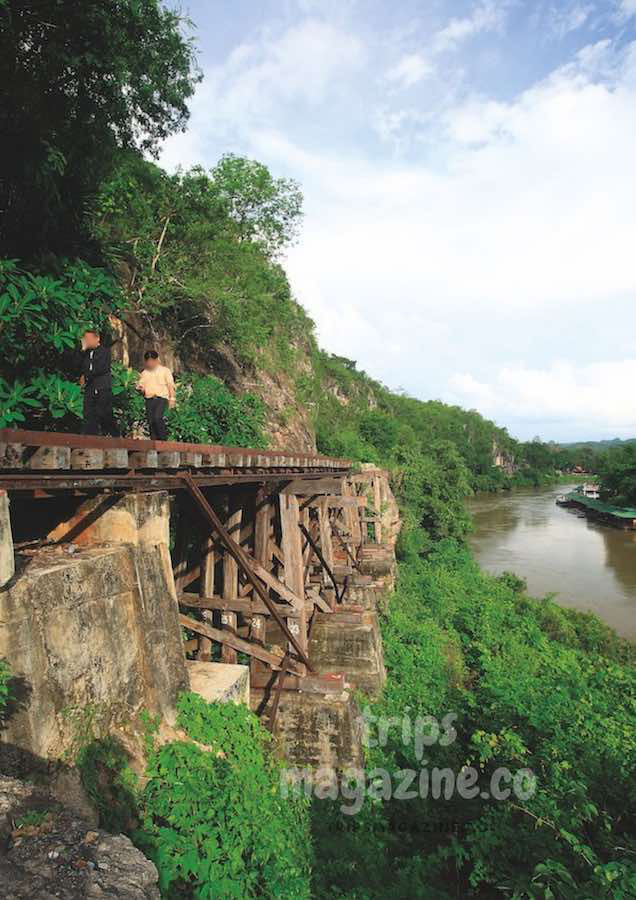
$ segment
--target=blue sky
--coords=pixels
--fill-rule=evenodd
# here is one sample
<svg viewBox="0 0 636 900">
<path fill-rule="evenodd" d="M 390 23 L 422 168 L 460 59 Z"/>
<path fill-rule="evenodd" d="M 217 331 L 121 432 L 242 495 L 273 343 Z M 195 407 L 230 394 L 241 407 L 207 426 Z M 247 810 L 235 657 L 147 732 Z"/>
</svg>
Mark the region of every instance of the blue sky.
<svg viewBox="0 0 636 900">
<path fill-rule="evenodd" d="M 636 0 L 561 2 L 434 2 L 362 0 L 299 0 L 211 2 L 191 0 L 182 7 L 194 22 L 204 79 L 192 101 L 189 130 L 166 141 L 161 160 L 166 167 L 212 166 L 223 152 L 245 154 L 265 162 L 274 174 L 297 178 L 305 193 L 305 218 L 300 239 L 284 260 L 296 295 L 315 320 L 323 348 L 349 357 L 389 387 L 474 408 L 507 427 L 515 436 L 562 440 L 636 435 Z"/>
</svg>

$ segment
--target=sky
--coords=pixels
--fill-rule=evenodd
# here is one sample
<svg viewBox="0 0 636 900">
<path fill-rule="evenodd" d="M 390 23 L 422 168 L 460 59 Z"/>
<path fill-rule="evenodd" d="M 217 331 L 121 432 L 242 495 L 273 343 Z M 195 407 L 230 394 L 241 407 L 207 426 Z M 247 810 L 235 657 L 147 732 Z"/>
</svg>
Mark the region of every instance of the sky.
<svg viewBox="0 0 636 900">
<path fill-rule="evenodd" d="M 322 348 L 347 357 L 390 388 L 479 410 L 518 437 L 560 441 L 636 436 L 636 0 L 425 2 L 421 0 L 183 0 L 182 11 L 192 19 L 203 79 L 194 96 L 187 131 L 166 140 L 160 161 L 167 169 L 210 166 L 229 151 L 265 162 L 274 175 L 295 178 L 303 188 L 305 214 L 300 237 L 283 260 L 295 294 L 315 321 Z"/>
</svg>

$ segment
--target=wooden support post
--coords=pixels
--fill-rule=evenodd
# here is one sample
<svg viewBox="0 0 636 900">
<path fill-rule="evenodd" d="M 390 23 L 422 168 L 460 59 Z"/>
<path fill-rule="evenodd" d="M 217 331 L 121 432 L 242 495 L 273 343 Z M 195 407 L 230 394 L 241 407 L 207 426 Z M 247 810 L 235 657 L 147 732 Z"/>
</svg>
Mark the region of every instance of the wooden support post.
<svg viewBox="0 0 636 900">
<path fill-rule="evenodd" d="M 281 668 L 277 676 L 277 682 L 267 727 L 270 732 L 273 733 L 282 690 L 284 685 L 287 669 L 289 662 L 289 651 L 285 655 L 281 664 Z"/>
<path fill-rule="evenodd" d="M 214 596 L 215 566 L 216 558 L 214 537 L 210 536 L 202 542 L 202 556 L 200 570 L 200 586 L 199 593 L 201 598 Z M 201 636 L 197 659 L 209 662 L 212 658 L 212 642 L 209 638 Z M 202 614 L 204 620 L 212 626 L 213 620 L 213 614 L 211 610 L 205 610 Z"/>
<path fill-rule="evenodd" d="M 187 551 L 188 544 L 187 525 L 187 520 L 183 508 L 179 506 L 177 512 L 177 520 L 173 568 L 175 585 L 177 596 L 181 594 L 186 585 L 186 575 L 188 566 Z"/>
<path fill-rule="evenodd" d="M 270 536 L 272 514 L 273 512 L 270 495 L 266 489 L 261 487 L 257 491 L 255 499 L 254 524 L 254 556 L 256 560 L 265 570 L 270 571 L 272 555 Z M 254 614 L 251 621 L 251 639 L 264 647 L 266 636 L 266 620 L 264 616 Z M 263 675 L 265 667 L 262 661 L 252 656 L 250 663 L 250 677 L 251 681 Z"/>
<path fill-rule="evenodd" d="M 229 601 L 237 599 L 239 595 L 238 573 L 239 569 L 237 561 L 227 550 L 223 556 L 223 573 L 222 598 Z M 243 510 L 243 502 L 244 498 L 242 492 L 236 491 L 230 493 L 228 504 L 228 517 L 226 521 L 226 527 L 229 534 L 235 541 L 239 542 L 240 538 Z M 236 612 L 228 610 L 221 613 L 221 621 L 222 627 L 236 633 L 237 625 L 237 616 Z M 223 662 L 233 664 L 237 662 L 236 650 L 227 645 L 223 645 L 221 658 Z"/>
<path fill-rule="evenodd" d="M 358 548 L 362 542 L 362 533 L 358 510 L 348 505 L 343 508 L 344 518 L 353 543 Z M 343 496 L 351 497 L 354 496 L 354 489 L 348 479 L 344 479 L 342 488 Z"/>
<path fill-rule="evenodd" d="M 250 638 L 261 645 L 264 645 L 265 639 L 265 631 L 266 621 L 264 615 L 253 615 L 251 621 Z"/>
<path fill-rule="evenodd" d="M 334 609 L 339 599 L 339 593 L 337 585 L 332 585 L 332 580 L 329 570 L 333 573 L 334 563 L 334 558 L 332 534 L 328 501 L 326 500 L 320 503 L 318 510 L 318 521 L 320 545 L 321 549 L 326 565 L 322 565 L 322 583 L 323 595 L 331 608 Z"/>
<path fill-rule="evenodd" d="M 300 524 L 300 528 L 311 545 L 323 568 L 326 572 L 336 592 L 336 600 L 339 601 L 341 599 L 338 593 L 338 589 L 334 574 L 331 568 L 324 557 L 320 548 L 316 543 L 314 539 L 301 522 Z"/>
<path fill-rule="evenodd" d="M 271 502 L 264 489 L 259 489 L 256 499 L 254 540 L 254 555 L 256 560 L 265 568 L 267 568 L 271 558 L 269 544 L 269 537 L 271 525 L 272 509 Z"/>
<path fill-rule="evenodd" d="M 284 572 L 284 582 L 296 595 L 304 600 L 305 593 L 304 578 L 304 567 L 301 538 L 299 502 L 297 495 L 281 494 L 279 497 L 282 539 L 281 543 L 285 561 Z M 307 621 L 306 613 L 303 609 L 299 618 L 288 621 L 288 627 L 302 648 L 306 657 L 308 646 Z"/>
<path fill-rule="evenodd" d="M 332 533 L 329 518 L 329 510 L 327 502 L 323 502 L 318 510 L 319 522 L 320 543 L 322 554 L 328 566 L 333 570 L 334 562 L 332 537 Z M 325 585 L 330 582 L 329 572 L 323 566 L 323 584 Z"/>
<path fill-rule="evenodd" d="M 229 630 L 232 634 L 237 634 L 237 614 L 230 610 L 221 612 L 221 625 L 224 630 Z M 221 661 L 225 663 L 235 664 L 237 661 L 237 651 L 227 644 L 223 644 L 221 652 Z"/>
</svg>

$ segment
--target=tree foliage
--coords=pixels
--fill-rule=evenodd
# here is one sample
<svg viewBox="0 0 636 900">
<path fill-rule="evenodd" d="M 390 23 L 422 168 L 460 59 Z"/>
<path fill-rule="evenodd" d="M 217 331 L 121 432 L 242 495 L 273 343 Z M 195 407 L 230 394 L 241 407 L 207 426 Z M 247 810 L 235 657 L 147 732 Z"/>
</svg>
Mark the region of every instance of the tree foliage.
<svg viewBox="0 0 636 900">
<path fill-rule="evenodd" d="M 84 242 L 83 220 L 86 208 L 103 178 L 109 173 L 119 149 L 132 146 L 154 151 L 162 138 L 184 127 L 188 114 L 186 100 L 192 95 L 197 78 L 192 44 L 182 36 L 183 19 L 157 0 L 86 0 L 80 3 L 65 3 L 58 0 L 4 0 L 0 6 L 0 79 L 2 93 L 0 132 L 3 136 L 3 164 L 0 173 L 0 244 L 8 255 L 28 259 L 50 252 L 61 254 L 75 253 Z"/>
<path fill-rule="evenodd" d="M 609 500 L 617 505 L 636 506 L 636 443 L 626 443 L 610 449 L 600 456 L 597 464 L 600 484 L 603 499 Z"/>
<path fill-rule="evenodd" d="M 266 441 L 263 429 L 265 408 L 261 400 L 252 394 L 247 394 L 237 397 L 218 379 L 212 376 L 191 375 L 180 379 L 177 383 L 177 407 L 168 413 L 167 420 L 170 438 L 178 441 L 248 447 L 266 447 Z"/>
<path fill-rule="evenodd" d="M 274 178 L 259 162 L 226 155 L 209 173 L 199 167 L 171 176 L 134 154 L 124 155 L 114 175 L 103 184 L 91 216 L 92 233 L 113 265 L 125 274 L 131 306 L 142 319 L 149 334 L 168 333 L 186 355 L 204 356 L 203 348 L 222 343 L 229 345 L 242 362 L 253 363 L 265 350 L 276 351 L 278 360 L 289 354 L 289 343 L 311 326 L 305 313 L 293 300 L 285 273 L 275 260 L 277 252 L 293 239 L 301 213 L 301 196 L 296 184 L 287 180 Z"/>
<path fill-rule="evenodd" d="M 46 273 L 23 268 L 14 260 L 0 260 L 0 427 L 26 425 L 45 428 L 52 424 L 62 430 L 82 415 L 81 389 L 73 375 L 72 352 L 79 344 L 79 338 L 87 327 L 109 332 L 109 316 L 124 309 L 126 301 L 117 281 L 101 268 L 93 267 L 82 261 L 58 260 L 53 271 Z"/>
</svg>

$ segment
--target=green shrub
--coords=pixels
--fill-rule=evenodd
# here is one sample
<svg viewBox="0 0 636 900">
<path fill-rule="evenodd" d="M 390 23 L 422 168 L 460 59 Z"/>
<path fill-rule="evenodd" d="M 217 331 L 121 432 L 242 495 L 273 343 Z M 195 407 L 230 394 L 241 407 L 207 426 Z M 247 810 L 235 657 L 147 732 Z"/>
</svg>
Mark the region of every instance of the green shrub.
<svg viewBox="0 0 636 900">
<path fill-rule="evenodd" d="M 391 453 L 397 442 L 399 427 L 395 417 L 378 410 L 370 410 L 362 415 L 360 420 L 359 429 L 363 439 L 374 446 L 382 458 L 387 458 Z"/>
<path fill-rule="evenodd" d="M 139 373 L 132 369 L 126 367 L 117 361 L 112 364 L 113 402 L 113 408 L 115 416 L 122 434 L 127 435 L 135 431 L 146 427 L 145 401 L 141 392 L 136 389 Z"/>
<path fill-rule="evenodd" d="M 125 308 L 125 299 L 117 281 L 103 269 L 92 266 L 80 260 L 50 259 L 48 271 L 39 272 L 23 269 L 14 259 L 0 261 L 0 427 L 25 427 L 43 429 L 69 430 L 76 427 L 82 412 L 82 393 L 77 379 L 70 380 L 72 356 L 86 327 L 108 330 L 108 316 Z"/>
<path fill-rule="evenodd" d="M 100 826 L 114 833 L 129 833 L 137 826 L 137 810 L 139 786 L 137 777 L 130 767 L 129 755 L 121 743 L 113 735 L 103 738 L 91 740 L 80 748 L 76 761 L 84 788 L 99 815 Z"/>
<path fill-rule="evenodd" d="M 0 660 L 0 718 L 7 702 L 9 694 L 9 690 L 10 670 L 8 665 L 4 660 Z"/>
<path fill-rule="evenodd" d="M 197 744 L 179 740 L 160 748 L 153 756 L 148 768 L 149 780 L 142 795 L 143 829 L 140 843 L 158 866 L 162 891 L 165 896 L 190 896 L 220 900 L 258 897 L 300 899 L 309 897 L 310 847 L 306 800 L 296 795 L 283 799 L 279 791 L 280 770 L 272 755 L 269 735 L 245 706 L 230 704 L 209 704 L 196 694 L 185 694 L 180 698 L 178 723 Z"/>
<path fill-rule="evenodd" d="M 264 432 L 265 408 L 263 402 L 254 395 L 247 394 L 237 397 L 215 376 L 185 375 L 177 383 L 177 404 L 175 409 L 169 411 L 167 416 L 170 438 L 179 441 L 253 447 L 266 447 Z"/>
</svg>

